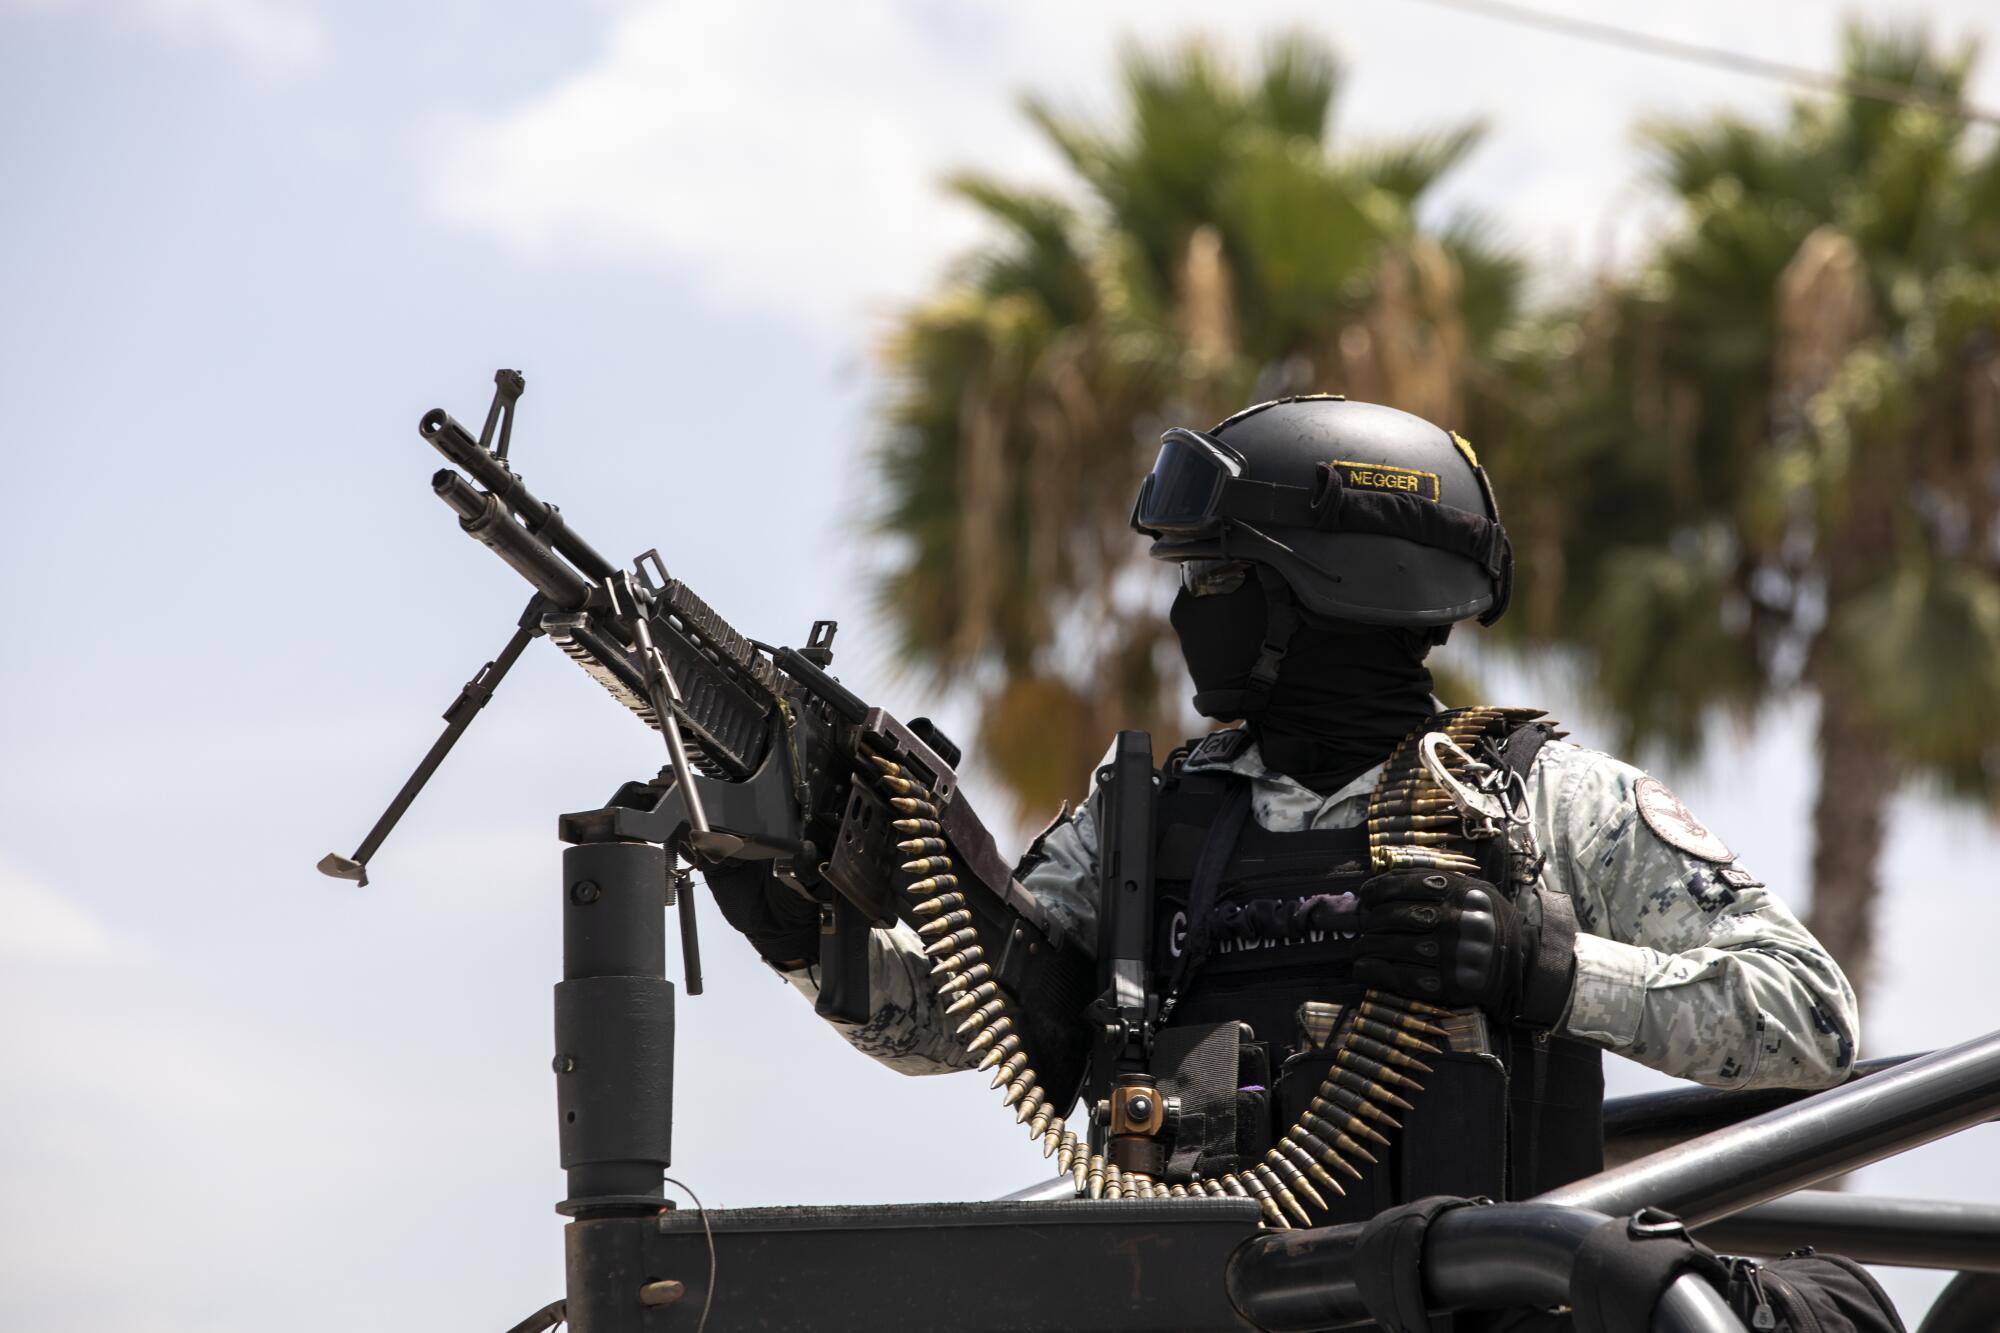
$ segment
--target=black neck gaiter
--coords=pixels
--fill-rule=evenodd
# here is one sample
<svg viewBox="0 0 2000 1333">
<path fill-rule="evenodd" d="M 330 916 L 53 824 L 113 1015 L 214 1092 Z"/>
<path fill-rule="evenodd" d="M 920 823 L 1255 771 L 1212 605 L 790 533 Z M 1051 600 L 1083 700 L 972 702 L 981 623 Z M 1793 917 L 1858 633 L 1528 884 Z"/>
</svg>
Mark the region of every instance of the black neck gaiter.
<svg viewBox="0 0 2000 1333">
<path fill-rule="evenodd" d="M 1423 661 L 1429 645 L 1427 631 L 1363 625 L 1298 610 L 1299 623 L 1290 640 L 1267 703 L 1258 710 L 1213 711 L 1222 703 L 1238 703 L 1263 645 L 1267 613 L 1266 594 L 1255 576 L 1234 592 L 1197 597 L 1182 592 L 1169 613 L 1196 688 L 1195 707 L 1224 721 L 1242 712 L 1267 764 L 1323 794 L 1331 793 L 1388 756 L 1396 743 L 1431 715 L 1432 678 Z"/>
</svg>

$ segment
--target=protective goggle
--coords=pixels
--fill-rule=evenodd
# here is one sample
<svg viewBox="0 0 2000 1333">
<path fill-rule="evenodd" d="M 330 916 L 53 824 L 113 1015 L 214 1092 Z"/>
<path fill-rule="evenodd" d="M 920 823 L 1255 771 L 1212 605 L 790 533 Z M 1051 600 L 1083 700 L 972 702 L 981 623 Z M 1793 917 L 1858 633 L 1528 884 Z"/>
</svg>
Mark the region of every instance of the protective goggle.
<svg viewBox="0 0 2000 1333">
<path fill-rule="evenodd" d="M 1132 529 L 1156 539 L 1166 536 L 1197 536 L 1215 527 L 1221 517 L 1222 500 L 1229 483 L 1241 476 L 1246 463 L 1241 454 L 1216 438 L 1178 426 L 1165 432 L 1153 469 L 1142 481 L 1130 521 Z"/>
</svg>

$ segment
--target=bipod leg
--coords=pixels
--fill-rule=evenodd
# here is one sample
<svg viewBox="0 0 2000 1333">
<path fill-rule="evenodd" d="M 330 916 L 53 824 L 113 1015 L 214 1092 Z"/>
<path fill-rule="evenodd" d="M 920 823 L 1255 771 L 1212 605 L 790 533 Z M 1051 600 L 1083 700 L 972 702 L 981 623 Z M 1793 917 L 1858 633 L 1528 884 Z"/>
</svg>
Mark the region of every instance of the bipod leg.
<svg viewBox="0 0 2000 1333">
<path fill-rule="evenodd" d="M 541 634 L 540 619 L 546 604 L 539 595 L 529 602 L 512 637 L 494 659 L 484 664 L 465 685 L 443 715 L 447 725 L 350 858 L 330 853 L 317 863 L 318 870 L 327 875 L 367 885 L 367 863 L 383 843 L 425 785 L 490 698 L 529 642 Z"/>
</svg>

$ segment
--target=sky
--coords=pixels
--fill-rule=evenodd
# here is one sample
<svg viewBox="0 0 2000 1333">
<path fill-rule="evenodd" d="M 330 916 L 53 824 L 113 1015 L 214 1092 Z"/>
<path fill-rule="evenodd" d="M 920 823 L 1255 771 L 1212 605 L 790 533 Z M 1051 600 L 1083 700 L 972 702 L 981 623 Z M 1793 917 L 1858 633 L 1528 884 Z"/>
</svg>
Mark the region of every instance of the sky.
<svg viewBox="0 0 2000 1333">
<path fill-rule="evenodd" d="M 1581 272 L 1624 259 L 1653 215 L 1629 132 L 1638 117 L 1724 107 L 1774 115 L 1783 95 L 1757 81 L 1568 42 L 1410 3 L 1011 4 L 325 3 L 321 0 L 0 0 L 0 568 L 17 601 L 0 656 L 0 987 L 0 1292 L 22 1327 L 162 1331 L 417 1325 L 505 1328 L 561 1291 L 548 989 L 558 973 L 556 813 L 588 808 L 661 762 L 656 741 L 551 651 L 531 651 L 378 859 L 366 890 L 312 872 L 323 852 L 349 851 L 432 737 L 458 686 L 506 640 L 523 593 L 425 494 L 435 461 L 413 428 L 432 405 L 476 423 L 498 365 L 527 372 L 513 456 L 530 484 L 614 557 L 650 548 L 751 635 L 796 643 L 816 616 L 843 622 L 838 668 L 849 685 L 907 717 L 936 708 L 872 643 L 884 628 L 862 577 L 873 340 L 978 231 L 935 187 L 952 167 L 1060 181 L 1015 109 L 1026 88 L 1083 111 L 1107 105 L 1118 43 L 1202 31 L 1244 53 L 1285 26 L 1326 35 L 1351 62 L 1337 133 L 1355 143 L 1484 116 L 1491 133 L 1435 206 L 1488 211 L 1529 254 Z M 992 1197 L 1039 1178 L 1043 1164 L 972 1078 L 904 1079 L 852 1054 L 704 908 L 708 994 L 680 1002 L 675 1171 L 713 1205 Z M 2000 916 L 1989 889 L 2000 837 L 1917 792 L 1898 799 L 1889 843 L 1885 959 L 1865 1048 L 1883 1054 L 1962 1041 L 2000 1024 L 2000 1007 L 1976 990 Z M 1810 710 L 1786 707 L 1665 778 L 1796 906 L 1809 902 Z M 1588 10 L 1656 32 L 1822 68 L 1836 58 L 1834 4 L 1691 2 Z M 1996 1133 L 1990 1127 L 1861 1174 L 1879 1193 L 1992 1198 Z M 1532 672 L 1505 681 L 1591 739 L 1610 735 L 1571 681 Z M 1980 0 L 1924 6 L 1945 35 L 2000 35 Z M 1891 1274 L 1913 1314 L 1939 1280 Z M 1662 1082 L 1613 1060 L 1614 1092 Z M 2000 106 L 2000 58 L 1974 92 Z"/>
</svg>

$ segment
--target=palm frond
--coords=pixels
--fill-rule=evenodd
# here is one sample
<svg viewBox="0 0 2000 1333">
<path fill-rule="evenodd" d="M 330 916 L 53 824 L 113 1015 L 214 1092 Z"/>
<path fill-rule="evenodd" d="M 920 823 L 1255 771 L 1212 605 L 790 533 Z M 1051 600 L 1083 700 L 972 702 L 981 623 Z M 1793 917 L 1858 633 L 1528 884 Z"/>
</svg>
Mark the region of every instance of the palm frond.
<svg viewBox="0 0 2000 1333">
<path fill-rule="evenodd" d="M 1860 686 L 1859 695 L 1876 718 L 1895 735 L 1897 748 L 1909 762 L 1945 768 L 1983 762 L 2000 742 L 2000 580 L 1990 571 L 1934 561 L 1923 550 L 1911 550 L 1874 588 L 1838 609 L 1828 634 L 1843 671 Z"/>
<path fill-rule="evenodd" d="M 1977 56 L 1977 43 L 1967 40 L 1950 49 L 1940 47 L 1922 22 L 1871 23 L 1852 19 L 1842 27 L 1842 72 L 1849 78 L 1879 86 L 1908 89 L 1952 106 L 1959 103 Z M 1913 115 L 1944 123 L 1955 141 L 1964 124 L 1960 120 L 1874 98 L 1841 98 L 1835 152 L 1851 170 L 1864 170 L 1901 126 L 1908 126 Z"/>
<path fill-rule="evenodd" d="M 1306 33 L 1282 33 L 1266 45 L 1258 78 L 1251 118 L 1281 135 L 1305 139 L 1320 145 L 1326 141 L 1334 105 L 1344 78 L 1344 65 L 1330 48 Z"/>
<path fill-rule="evenodd" d="M 1437 240 L 1458 267 L 1460 278 L 1459 308 L 1475 348 L 1488 350 L 1501 335 L 1522 320 L 1529 269 L 1527 258 L 1520 248 L 1501 234 L 1498 224 L 1481 214 L 1461 211 L 1437 231 Z"/>
<path fill-rule="evenodd" d="M 1628 747 L 1655 745 L 1682 759 L 1699 753 L 1711 714 L 1719 709 L 1747 719 L 1760 696 L 1764 677 L 1749 644 L 1731 627 L 1736 552 L 1727 532 L 1712 529 L 1686 535 L 1671 548 L 1615 550 L 1610 557 L 1588 633 L 1596 666 L 1595 691 L 1624 723 Z"/>
<path fill-rule="evenodd" d="M 1244 276 L 1243 304 L 1252 334 L 1245 349 L 1260 360 L 1271 360 L 1323 333 L 1366 300 L 1367 286 L 1384 240 L 1403 229 L 1407 218 L 1392 198 L 1356 186 L 1353 180 L 1305 145 L 1265 137 L 1245 145 L 1216 189 L 1215 215 Z"/>
<path fill-rule="evenodd" d="M 1354 150 L 1346 160 L 1352 170 L 1370 184 L 1411 206 L 1443 176 L 1463 164 L 1484 137 L 1487 128 L 1483 121 L 1473 121 L 1459 126 Z"/>
</svg>

